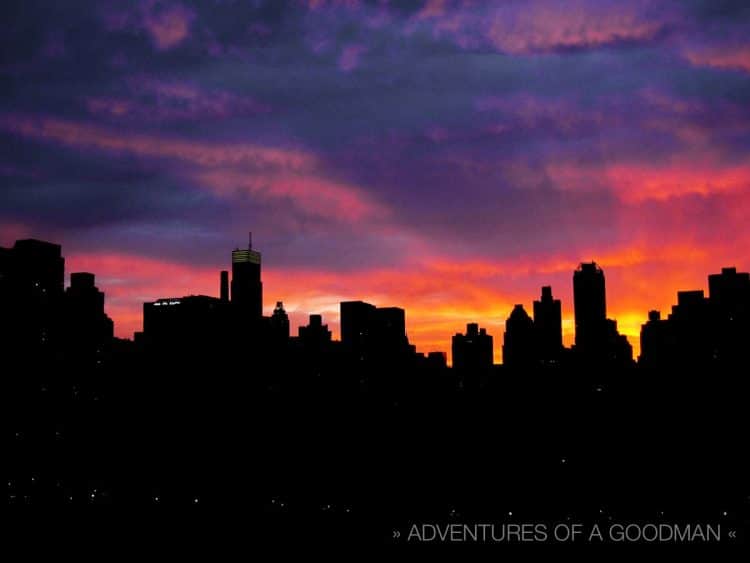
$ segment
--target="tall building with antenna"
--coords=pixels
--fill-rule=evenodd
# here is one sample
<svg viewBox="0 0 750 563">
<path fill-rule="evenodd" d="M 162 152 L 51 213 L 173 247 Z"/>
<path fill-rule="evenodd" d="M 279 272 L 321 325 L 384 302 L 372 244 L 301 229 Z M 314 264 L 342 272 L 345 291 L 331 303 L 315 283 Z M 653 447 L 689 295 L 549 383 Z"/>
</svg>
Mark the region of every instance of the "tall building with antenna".
<svg viewBox="0 0 750 563">
<path fill-rule="evenodd" d="M 252 233 L 249 233 L 248 249 L 236 249 L 232 251 L 231 301 L 235 307 L 244 312 L 252 319 L 261 319 L 263 307 L 262 296 L 261 265 L 261 253 L 252 249 Z"/>
</svg>

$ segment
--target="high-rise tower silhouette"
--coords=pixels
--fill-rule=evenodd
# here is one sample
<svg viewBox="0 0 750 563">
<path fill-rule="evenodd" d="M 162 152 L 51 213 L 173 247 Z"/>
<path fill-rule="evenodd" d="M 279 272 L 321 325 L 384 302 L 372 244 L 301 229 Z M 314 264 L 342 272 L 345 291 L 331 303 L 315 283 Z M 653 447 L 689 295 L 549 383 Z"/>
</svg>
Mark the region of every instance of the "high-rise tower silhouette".
<svg viewBox="0 0 750 563">
<path fill-rule="evenodd" d="M 750 311 L 750 275 L 746 272 L 738 273 L 735 267 L 724 267 L 719 274 L 712 274 L 708 276 L 709 292 L 709 299 L 715 308 L 718 315 L 725 319 L 734 320 L 745 317 Z"/>
<path fill-rule="evenodd" d="M 574 273 L 573 279 L 574 299 L 575 331 L 575 342 L 577 350 L 584 355 L 591 355 L 604 350 L 606 338 L 606 303 L 605 280 L 603 270 L 594 262 L 582 263 Z"/>
<path fill-rule="evenodd" d="M 33 239 L 16 240 L 12 248 L 0 248 L 0 341 L 8 344 L 8 351 L 16 353 L 25 348 L 28 358 L 36 357 L 38 353 L 49 351 L 59 344 L 60 330 L 60 316 L 63 297 L 64 275 L 64 261 L 60 245 Z"/>
<path fill-rule="evenodd" d="M 246 313 L 252 320 L 259 320 L 262 316 L 261 253 L 252 249 L 252 237 L 250 233 L 248 249 L 235 249 L 232 253 L 231 301 L 238 309 Z"/>
<path fill-rule="evenodd" d="M 374 330 L 376 306 L 362 301 L 349 301 L 340 303 L 340 315 L 341 337 L 342 344 L 353 357 L 363 361 L 369 352 Z"/>
<path fill-rule="evenodd" d="M 340 303 L 341 334 L 342 344 L 349 354 L 361 361 L 384 360 L 390 360 L 401 357 L 408 352 L 409 344 L 405 327 L 405 310 L 397 307 L 378 307 L 362 301 L 350 301 Z"/>
<path fill-rule="evenodd" d="M 104 309 L 105 295 L 95 286 L 95 275 L 87 272 L 71 273 L 70 280 L 71 282 L 65 293 L 65 335 L 68 348 L 84 354 L 89 354 L 92 359 L 106 347 L 113 337 L 113 322 L 106 314 Z"/>
<path fill-rule="evenodd" d="M 269 325 L 273 336 L 276 340 L 285 341 L 289 339 L 290 335 L 290 324 L 288 315 L 281 301 L 278 301 L 272 315 L 269 320 Z"/>
<path fill-rule="evenodd" d="M 619 333 L 616 321 L 606 317 L 606 296 L 604 271 L 594 262 L 580 264 L 573 277 L 574 293 L 574 306 L 576 330 L 575 339 L 575 350 L 578 360 L 588 364 L 602 364 L 628 366 L 632 364 L 632 348 L 626 337 Z"/>
<path fill-rule="evenodd" d="M 456 333 L 452 339 L 452 345 L 453 367 L 459 370 L 485 370 L 491 368 L 494 360 L 493 355 L 493 337 L 486 332 L 486 329 L 480 328 L 476 322 L 467 324 L 466 334 Z"/>
<path fill-rule="evenodd" d="M 534 322 L 522 306 L 517 303 L 505 323 L 506 329 L 504 334 L 503 355 L 503 363 L 510 367 L 528 367 L 536 363 L 538 352 Z"/>
<path fill-rule="evenodd" d="M 538 359 L 543 363 L 547 364 L 554 363 L 559 361 L 563 350 L 561 300 L 553 298 L 551 286 L 543 286 L 541 294 L 541 299 L 533 302 L 534 327 L 536 336 Z"/>
<path fill-rule="evenodd" d="M 229 301 L 229 272 L 223 269 L 220 273 L 220 300 L 225 302 Z"/>
</svg>

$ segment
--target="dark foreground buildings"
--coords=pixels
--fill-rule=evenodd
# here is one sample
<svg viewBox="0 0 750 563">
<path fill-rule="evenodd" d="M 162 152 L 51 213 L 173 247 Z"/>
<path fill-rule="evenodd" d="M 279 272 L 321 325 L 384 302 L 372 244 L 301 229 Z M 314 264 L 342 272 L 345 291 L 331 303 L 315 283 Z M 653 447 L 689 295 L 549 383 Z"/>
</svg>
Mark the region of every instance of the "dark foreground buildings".
<svg viewBox="0 0 750 563">
<path fill-rule="evenodd" d="M 750 274 L 737 272 L 735 268 L 723 268 L 721 273 L 708 276 L 709 296 L 705 296 L 703 290 L 681 291 L 677 293 L 677 301 L 668 317 L 663 319 L 659 311 L 650 311 L 648 322 L 642 326 L 640 363 L 643 367 L 665 369 L 698 368 L 712 366 L 734 367 L 745 363 L 750 342 Z"/>
<path fill-rule="evenodd" d="M 552 297 L 552 288 L 548 286 L 542 287 L 540 299 L 533 303 L 533 320 L 520 303 L 516 305 L 506 320 L 503 351 L 503 364 L 512 370 L 534 368 L 555 369 L 563 367 L 585 370 L 610 369 L 625 369 L 633 366 L 632 348 L 626 337 L 618 332 L 616 321 L 606 318 L 606 288 L 604 272 L 595 262 L 580 264 L 573 276 L 575 331 L 575 344 L 569 351 L 564 348 L 562 340 L 562 302 Z"/>
<path fill-rule="evenodd" d="M 607 317 L 604 272 L 595 264 L 582 264 L 574 275 L 576 342 L 571 350 L 562 344 L 562 303 L 545 286 L 530 315 L 519 303 L 504 324 L 503 365 L 494 364 L 492 336 L 475 322 L 453 337 L 453 368 L 448 368 L 443 353 L 417 354 L 407 338 L 405 309 L 352 301 L 340 304 L 341 341 L 336 341 L 322 316 L 314 313 L 293 337 L 284 305 L 278 301 L 270 316 L 263 316 L 260 254 L 251 248 L 232 252 L 232 272 L 220 272 L 217 296 L 192 295 L 157 299 L 144 304 L 143 330 L 134 343 L 113 338 L 103 294 L 92 272 L 72 273 L 67 290 L 60 246 L 28 239 L 0 251 L 0 319 L 5 444 L 8 504 L 95 504 L 229 507 L 274 525 L 289 539 L 289 523 L 299 519 L 316 532 L 379 541 L 395 541 L 393 531 L 412 521 L 650 521 L 664 514 L 673 519 L 729 522 L 733 527 L 747 521 L 750 465 L 744 444 L 747 391 L 745 350 L 749 341 L 750 275 L 728 268 L 709 277 L 709 292 L 683 291 L 666 319 L 653 311 L 643 328 L 640 364 L 632 364 L 629 344 Z"/>
<path fill-rule="evenodd" d="M 511 368 L 534 367 L 539 360 L 540 351 L 539 343 L 536 338 L 535 324 L 521 304 L 517 303 L 506 321 L 506 330 L 504 335 L 503 356 L 503 363 Z"/>
<path fill-rule="evenodd" d="M 143 332 L 136 335 L 137 343 L 149 361 L 162 366 L 212 363 L 216 368 L 230 365 L 243 354 L 248 354 L 246 366 L 249 370 L 258 363 L 261 351 L 274 352 L 289 339 L 289 322 L 282 304 L 278 303 L 271 317 L 263 317 L 261 266 L 261 254 L 252 248 L 251 235 L 247 249 L 234 249 L 231 253 L 231 282 L 228 271 L 221 271 L 219 277 L 219 296 L 191 295 L 179 297 L 161 298 L 143 305 Z M 253 359 L 251 351 L 259 351 Z"/>
<path fill-rule="evenodd" d="M 344 350 L 350 358 L 357 362 L 372 363 L 391 363 L 405 360 L 413 353 L 413 349 L 410 345 L 406 333 L 405 310 L 397 307 L 378 307 L 362 301 L 349 301 L 340 303 L 341 342 Z"/>
<path fill-rule="evenodd" d="M 453 336 L 452 341 L 452 349 L 453 365 L 455 369 L 467 371 L 476 370 L 487 370 L 493 366 L 493 337 L 487 333 L 486 328 L 480 328 L 477 323 L 468 323 L 465 334 L 458 333 Z"/>
<path fill-rule="evenodd" d="M 493 338 L 484 328 L 480 328 L 477 323 L 468 323 L 465 334 L 457 333 L 452 338 L 452 347 L 453 369 L 457 383 L 462 389 L 474 391 L 485 385 L 492 373 L 494 361 Z"/>
<path fill-rule="evenodd" d="M 590 366 L 603 365 L 627 366 L 633 362 L 632 348 L 624 335 L 619 334 L 616 321 L 606 318 L 606 293 L 604 271 L 594 262 L 580 264 L 573 277 L 575 324 L 575 343 L 574 350 L 577 361 Z"/>
<path fill-rule="evenodd" d="M 114 339 L 114 327 L 112 319 L 105 314 L 105 295 L 95 286 L 95 274 L 85 272 L 71 273 L 70 280 L 70 286 L 65 290 L 64 307 L 64 325 L 63 344 L 66 354 L 76 357 L 76 363 L 80 365 L 89 362 L 93 362 L 92 366 L 102 362 Z"/>
<path fill-rule="evenodd" d="M 533 303 L 533 310 L 535 333 L 538 351 L 537 357 L 541 363 L 547 365 L 555 365 L 561 361 L 563 352 L 562 325 L 562 311 L 561 300 L 553 298 L 551 286 L 543 286 L 541 292 L 541 298 Z"/>
<path fill-rule="evenodd" d="M 59 245 L 31 239 L 17 241 L 12 248 L 0 248 L 0 343 L 6 365 L 42 366 L 57 372 L 64 368 L 77 370 L 92 369 L 101 364 L 113 343 L 113 322 L 104 312 L 104 294 L 96 287 L 94 274 L 81 272 L 71 274 L 69 287 L 64 290 L 64 259 Z"/>
<path fill-rule="evenodd" d="M 2 312 L 0 319 L 0 338 L 6 351 L 15 354 L 21 350 L 30 358 L 44 358 L 56 354 L 63 328 L 64 262 L 59 245 L 35 240 L 19 240 L 10 248 L 0 248 L 0 305 Z"/>
<path fill-rule="evenodd" d="M 543 286 L 541 292 L 541 298 L 533 303 L 533 321 L 521 304 L 516 305 L 505 323 L 506 328 L 504 336 L 503 355 L 503 364 L 512 369 L 542 367 L 559 367 L 563 361 L 564 351 L 562 335 L 562 308 L 561 301 L 553 298 L 551 286 Z"/>
<path fill-rule="evenodd" d="M 210 356 L 224 351 L 223 346 L 231 336 L 230 329 L 234 320 L 230 304 L 218 298 L 200 295 L 193 295 L 184 297 L 162 298 L 152 302 L 143 303 L 143 325 L 142 342 L 150 352 L 171 357 L 173 362 L 177 358 Z"/>
</svg>

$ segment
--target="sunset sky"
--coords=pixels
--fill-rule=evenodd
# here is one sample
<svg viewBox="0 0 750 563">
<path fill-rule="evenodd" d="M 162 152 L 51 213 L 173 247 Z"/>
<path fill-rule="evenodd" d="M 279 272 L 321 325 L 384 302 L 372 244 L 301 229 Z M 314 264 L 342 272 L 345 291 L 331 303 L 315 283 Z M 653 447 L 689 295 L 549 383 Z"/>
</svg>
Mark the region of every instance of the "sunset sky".
<svg viewBox="0 0 750 563">
<path fill-rule="evenodd" d="M 528 310 L 544 284 L 563 300 L 565 343 L 573 341 L 572 272 L 580 261 L 596 260 L 606 271 L 608 312 L 638 351 L 638 330 L 652 307 L 668 312 L 678 289 L 706 289 L 706 275 L 729 265 L 750 269 L 750 8 L 748 0 L 518 0 L 395 0 L 5 1 L 0 8 L 0 246 L 28 236 L 62 243 L 68 271 L 94 271 L 119 337 L 141 329 L 142 302 L 162 297 L 218 293 L 219 269 L 228 269 L 232 248 L 246 245 L 248 230 L 263 255 L 265 312 L 283 299 L 295 329 L 311 313 L 321 313 L 338 336 L 338 302 L 353 299 L 406 308 L 408 336 L 420 351 L 450 350 L 450 336 L 475 320 L 495 336 L 495 361 L 500 361 L 504 320 L 517 302 Z"/>
</svg>

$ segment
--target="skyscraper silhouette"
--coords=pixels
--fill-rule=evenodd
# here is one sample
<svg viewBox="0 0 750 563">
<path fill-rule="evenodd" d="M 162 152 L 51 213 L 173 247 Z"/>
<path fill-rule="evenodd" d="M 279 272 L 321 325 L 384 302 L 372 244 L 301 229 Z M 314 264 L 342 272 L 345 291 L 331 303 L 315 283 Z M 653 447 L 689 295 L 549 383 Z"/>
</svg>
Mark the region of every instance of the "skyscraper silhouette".
<svg viewBox="0 0 750 563">
<path fill-rule="evenodd" d="M 397 355 L 405 353 L 408 346 L 408 341 L 406 333 L 406 313 L 403 308 L 395 307 L 376 307 L 375 314 L 375 325 L 374 330 L 376 353 L 383 353 L 387 355 Z"/>
<path fill-rule="evenodd" d="M 261 254 L 252 249 L 252 239 L 250 235 L 248 249 L 235 249 L 232 253 L 231 301 L 241 314 L 246 314 L 250 320 L 260 320 L 262 316 L 262 307 Z"/>
<path fill-rule="evenodd" d="M 661 318 L 661 313 L 657 310 L 653 310 L 648 312 L 648 321 L 642 325 L 640 337 L 641 347 L 641 352 L 639 358 L 639 365 L 650 368 L 665 367 L 671 360 L 672 350 L 673 346 L 671 330 L 669 321 Z"/>
<path fill-rule="evenodd" d="M 586 356 L 595 355 L 603 352 L 606 339 L 606 304 L 605 279 L 603 271 L 594 261 L 590 263 L 581 263 L 579 267 L 574 273 L 573 279 L 574 299 L 575 333 L 575 342 L 578 352 Z"/>
<path fill-rule="evenodd" d="M 713 274 L 708 276 L 709 294 L 709 300 L 712 311 L 712 320 L 715 326 L 713 337 L 716 343 L 714 348 L 718 360 L 726 364 L 741 364 L 745 359 L 747 346 L 750 341 L 750 275 L 746 272 L 738 273 L 735 267 L 723 268 L 720 274 Z"/>
<path fill-rule="evenodd" d="M 341 330 L 342 344 L 349 355 L 359 361 L 392 363 L 394 360 L 403 359 L 410 351 L 405 325 L 405 310 L 397 307 L 378 307 L 362 301 L 350 301 L 340 303 L 341 319 Z"/>
<path fill-rule="evenodd" d="M 277 302 L 269 322 L 272 335 L 275 340 L 285 341 L 289 339 L 290 333 L 290 327 L 289 318 L 283 306 L 283 302 Z"/>
<path fill-rule="evenodd" d="M 561 300 L 553 299 L 551 286 L 543 286 L 541 293 L 541 299 L 533 302 L 534 327 L 536 335 L 536 341 L 538 360 L 545 364 L 553 364 L 560 361 L 563 349 Z"/>
<path fill-rule="evenodd" d="M 709 296 L 705 297 L 703 290 L 681 291 L 677 292 L 677 301 L 667 319 L 661 320 L 654 311 L 649 316 L 649 321 L 641 326 L 641 354 L 640 363 L 645 367 L 691 367 L 713 365 L 740 365 L 745 361 L 747 344 L 750 339 L 750 274 L 737 272 L 735 267 L 722 268 L 721 273 L 708 275 Z"/>
<path fill-rule="evenodd" d="M 375 306 L 362 301 L 348 301 L 340 303 L 340 316 L 341 338 L 342 344 L 351 356 L 360 361 L 364 360 L 369 352 L 375 320 Z"/>
<path fill-rule="evenodd" d="M 735 267 L 722 268 L 721 274 L 712 274 L 708 276 L 709 292 L 709 299 L 719 315 L 723 318 L 729 320 L 736 320 L 750 313 L 750 273 L 738 273 Z"/>
<path fill-rule="evenodd" d="M 108 347 L 113 337 L 113 322 L 106 314 L 104 309 L 105 295 L 95 286 L 95 275 L 91 273 L 79 272 L 70 275 L 71 285 L 65 290 L 65 328 L 64 332 L 68 353 L 75 353 L 78 360 L 84 362 L 88 361 L 93 363 L 101 356 Z"/>
<path fill-rule="evenodd" d="M 717 328 L 712 326 L 712 313 L 709 301 L 705 296 L 703 290 L 678 291 L 678 303 L 673 307 L 669 319 L 675 346 L 674 352 L 677 363 L 685 365 L 700 365 L 710 363 L 715 355 L 715 340 L 713 332 Z"/>
<path fill-rule="evenodd" d="M 573 277 L 574 292 L 575 336 L 575 354 L 578 361 L 588 364 L 627 366 L 632 365 L 632 347 L 625 336 L 618 332 L 616 321 L 606 317 L 606 296 L 604 271 L 594 262 L 580 264 Z"/>
<path fill-rule="evenodd" d="M 64 277 L 64 262 L 60 245 L 33 239 L 17 240 L 12 248 L 0 248 L 0 339 L 7 344 L 9 352 L 18 353 L 24 350 L 28 358 L 42 357 L 46 354 L 51 357 L 51 352 L 60 342 L 60 325 L 62 308 Z"/>
<path fill-rule="evenodd" d="M 452 346 L 453 366 L 458 370 L 473 371 L 490 369 L 493 365 L 493 337 L 487 333 L 485 328 L 480 329 L 477 323 L 467 323 L 466 334 L 456 333 L 452 339 Z"/>
<path fill-rule="evenodd" d="M 142 344 L 153 369 L 164 369 L 171 373 L 183 370 L 192 377 L 210 369 L 220 370 L 220 364 L 230 358 L 229 351 L 235 335 L 231 305 L 213 296 L 197 295 L 190 295 L 177 298 L 163 298 L 143 304 L 143 329 Z M 184 380 L 185 391 L 189 389 L 188 376 Z"/>
<path fill-rule="evenodd" d="M 220 299 L 225 302 L 229 302 L 229 272 L 223 269 L 220 273 Z"/>
<path fill-rule="evenodd" d="M 309 317 L 309 322 L 307 326 L 300 326 L 298 329 L 298 337 L 303 346 L 310 349 L 320 350 L 331 343 L 332 334 L 327 325 L 322 324 L 322 316 L 319 314 L 311 314 Z"/>
<path fill-rule="evenodd" d="M 537 360 L 537 343 L 534 323 L 521 304 L 517 303 L 506 321 L 506 329 L 504 334 L 503 355 L 503 364 L 513 368 L 522 367 L 529 367 L 535 364 Z"/>
</svg>

